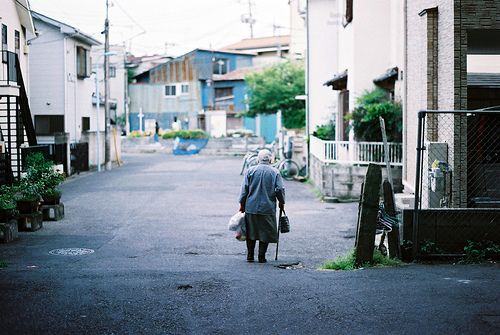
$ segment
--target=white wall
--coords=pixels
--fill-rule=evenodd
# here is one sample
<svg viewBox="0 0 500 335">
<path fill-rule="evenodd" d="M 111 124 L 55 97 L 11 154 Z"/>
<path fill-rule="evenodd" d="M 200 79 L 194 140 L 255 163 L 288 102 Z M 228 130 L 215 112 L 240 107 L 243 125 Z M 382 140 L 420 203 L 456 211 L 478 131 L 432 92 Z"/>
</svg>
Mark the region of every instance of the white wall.
<svg viewBox="0 0 500 335">
<path fill-rule="evenodd" d="M 29 55 L 30 71 L 30 106 L 32 115 L 63 115 L 65 111 L 64 102 L 64 47 L 63 36 L 55 29 L 40 21 L 35 21 L 36 28 L 40 33 L 39 37 L 35 39 L 31 42 Z"/>
<path fill-rule="evenodd" d="M 322 85 L 327 81 L 333 77 L 339 71 L 337 49 L 338 40 L 337 9 L 337 0 L 310 0 L 308 5 L 309 53 L 308 65 L 309 101 L 309 130 L 311 134 L 318 125 L 323 125 L 333 118 L 337 110 L 337 93 L 330 88 Z"/>
<path fill-rule="evenodd" d="M 81 139 L 82 125 L 82 117 L 91 117 L 91 130 L 95 130 L 95 110 L 92 106 L 92 93 L 95 85 L 91 78 L 77 78 L 77 64 L 76 49 L 79 45 L 91 50 L 89 45 L 84 44 L 60 32 L 59 28 L 47 24 L 40 20 L 35 20 L 35 25 L 40 34 L 38 38 L 32 41 L 30 49 L 30 73 L 32 77 L 31 85 L 31 107 L 32 115 L 64 115 L 65 131 L 70 134 L 70 142 L 77 142 Z"/>
</svg>

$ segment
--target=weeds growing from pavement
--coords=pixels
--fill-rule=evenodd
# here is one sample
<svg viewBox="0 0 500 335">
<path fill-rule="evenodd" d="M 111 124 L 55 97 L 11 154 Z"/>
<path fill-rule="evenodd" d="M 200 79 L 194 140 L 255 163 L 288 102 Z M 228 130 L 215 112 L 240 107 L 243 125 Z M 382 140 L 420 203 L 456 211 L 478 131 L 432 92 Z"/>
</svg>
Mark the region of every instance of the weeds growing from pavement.
<svg viewBox="0 0 500 335">
<path fill-rule="evenodd" d="M 0 270 L 2 268 L 6 268 L 7 267 L 7 263 L 5 261 L 1 260 L 0 261 Z"/>
<path fill-rule="evenodd" d="M 356 266 L 355 261 L 355 250 L 353 249 L 346 254 L 338 257 L 331 261 L 325 262 L 321 267 L 321 269 L 332 270 L 354 270 L 358 268 L 375 267 L 397 266 L 401 265 L 401 261 L 397 259 L 392 259 L 388 257 L 383 255 L 380 251 L 376 249 L 373 256 L 373 263 L 366 263 L 361 266 Z"/>
</svg>

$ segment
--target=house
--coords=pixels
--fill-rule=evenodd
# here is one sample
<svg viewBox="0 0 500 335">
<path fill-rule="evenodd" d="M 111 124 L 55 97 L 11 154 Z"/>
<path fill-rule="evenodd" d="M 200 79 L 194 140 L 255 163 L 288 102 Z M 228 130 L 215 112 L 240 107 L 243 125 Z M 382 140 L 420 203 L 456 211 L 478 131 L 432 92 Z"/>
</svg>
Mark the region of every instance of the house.
<svg viewBox="0 0 500 335">
<path fill-rule="evenodd" d="M 307 0 L 289 0 L 290 12 L 290 45 L 288 57 L 292 60 L 302 60 L 305 58 L 307 47 L 306 24 L 307 4 Z"/>
<path fill-rule="evenodd" d="M 310 25 L 309 29 L 311 59 L 309 65 L 311 73 L 309 86 L 310 120 L 309 131 L 314 131 L 319 124 L 327 122 L 332 112 L 336 126 L 337 140 L 349 140 L 345 116 L 355 108 L 356 99 L 366 91 L 378 87 L 385 89 L 394 100 L 401 100 L 403 53 L 403 2 L 389 0 L 363 1 L 341 0 L 310 0 L 309 5 Z M 330 77 L 322 83 L 334 90 L 333 99 L 326 99 L 326 91 L 320 88 L 318 79 L 323 78 L 329 72 Z M 323 31 L 332 38 L 330 46 L 325 46 Z M 327 71 L 321 66 L 328 62 Z M 325 101 L 330 101 L 329 105 L 325 105 Z"/>
<path fill-rule="evenodd" d="M 253 66 L 260 67 L 273 64 L 279 62 L 281 62 L 288 58 L 290 46 L 290 35 L 282 35 L 280 36 L 275 36 L 244 39 L 238 42 L 225 46 L 221 50 L 251 53 L 255 55 L 253 59 Z"/>
<path fill-rule="evenodd" d="M 109 59 L 110 64 L 109 71 L 109 77 L 110 95 L 109 99 L 110 109 L 110 120 L 112 124 L 116 124 L 121 129 L 126 130 L 127 128 L 126 119 L 127 121 L 126 112 L 127 104 L 126 104 L 128 88 L 128 80 L 126 64 L 126 54 L 125 47 L 121 45 L 111 45 Z M 91 57 L 93 66 L 100 66 L 99 74 L 100 88 L 100 95 L 101 104 L 104 104 L 104 46 L 100 45 L 92 48 L 91 51 Z M 95 86 L 94 84 L 92 96 L 92 101 L 94 107 L 96 104 L 96 97 Z"/>
<path fill-rule="evenodd" d="M 29 93 L 29 80 L 28 57 L 29 51 L 28 42 L 36 36 L 28 0 L 0 0 L 1 53 L 0 62 L 0 184 L 10 183 L 15 179 L 19 178 L 22 170 L 23 156 L 25 156 L 32 146 L 37 146 L 37 141 L 33 125 L 28 97 Z"/>
<path fill-rule="evenodd" d="M 392 100 L 400 102 L 402 98 L 403 37 L 403 1 L 393 0 L 309 0 L 307 6 L 307 26 L 308 46 L 306 58 L 307 77 L 306 82 L 307 94 L 306 115 L 307 132 L 312 135 L 318 126 L 333 123 L 335 128 L 335 141 L 323 141 L 311 136 L 310 155 L 310 177 L 326 196 L 356 199 L 360 195 L 362 181 L 368 163 L 383 163 L 383 157 L 376 153 L 383 150 L 381 144 L 364 144 L 356 141 L 346 118 L 355 108 L 357 98 L 367 91 L 377 88 L 383 89 Z M 393 162 L 392 175 L 397 185 L 401 185 L 401 161 Z M 396 144 L 390 148 L 396 158 L 400 158 L 401 144 Z"/>
<path fill-rule="evenodd" d="M 202 49 L 196 49 L 192 51 L 156 66 L 145 72 L 137 74 L 135 78 L 136 82 L 129 85 L 130 107 L 129 121 L 131 130 L 138 130 L 141 122 L 144 130 L 152 131 L 156 121 L 162 129 L 169 129 L 174 121 L 179 122 L 184 129 L 205 128 L 208 123 L 207 119 L 213 115 L 218 107 L 227 117 L 229 127 L 241 128 L 242 121 L 237 117 L 238 113 L 244 111 L 244 88 L 238 70 L 251 67 L 254 55 L 249 53 L 230 51 L 218 51 Z"/>
<path fill-rule="evenodd" d="M 33 12 L 33 20 L 39 37 L 31 42 L 29 59 L 30 87 L 30 99 L 36 134 L 39 142 L 46 144 L 55 144 L 62 133 L 67 135 L 66 143 L 76 143 L 87 140 L 84 133 L 97 130 L 97 112 L 93 107 L 92 96 L 96 82 L 92 78 L 91 52 L 92 48 L 101 44 L 98 40 L 74 27 L 39 13 Z M 104 129 L 104 113 L 101 113 L 99 122 L 101 131 Z M 68 149 L 65 154 L 65 158 L 69 167 L 70 155 Z M 70 173 L 70 168 L 65 172 Z"/>
<path fill-rule="evenodd" d="M 406 29 L 405 68 L 406 76 L 403 115 L 403 143 L 404 149 L 403 180 L 406 193 L 412 195 L 417 184 L 417 143 L 419 110 L 459 111 L 489 108 L 493 110 L 500 105 L 500 18 L 500 0 L 427 1 L 419 0 L 406 3 L 405 13 Z M 424 115 L 421 139 L 424 147 L 419 177 L 422 208 L 447 207 L 498 207 L 500 203 L 500 189 L 498 185 L 500 171 L 498 130 L 500 126 L 500 113 L 493 112 L 484 114 L 464 113 L 458 114 L 448 113 Z M 449 180 L 442 184 L 446 191 L 440 195 L 432 181 L 434 177 L 429 171 L 435 159 L 444 163 L 451 174 Z"/>
</svg>

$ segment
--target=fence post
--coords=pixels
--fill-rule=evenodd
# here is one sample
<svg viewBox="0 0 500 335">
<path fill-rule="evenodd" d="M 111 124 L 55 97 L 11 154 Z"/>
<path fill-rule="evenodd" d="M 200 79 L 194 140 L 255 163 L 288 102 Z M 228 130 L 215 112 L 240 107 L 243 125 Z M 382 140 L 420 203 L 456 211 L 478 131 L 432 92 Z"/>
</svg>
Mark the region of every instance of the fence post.
<svg viewBox="0 0 500 335">
<path fill-rule="evenodd" d="M 418 253 L 418 230 L 419 210 L 421 193 L 420 186 L 421 171 L 422 161 L 422 151 L 426 149 L 423 144 L 423 122 L 426 115 L 424 111 L 419 111 L 418 114 L 417 144 L 416 174 L 415 175 L 415 193 L 413 219 L 412 229 L 413 249 L 413 257 L 415 258 Z"/>
<path fill-rule="evenodd" d="M 367 262 L 372 262 L 375 243 L 376 226 L 379 202 L 380 188 L 382 176 L 381 175 L 381 168 L 379 165 L 370 163 L 366 174 L 361 201 L 361 204 L 358 219 L 358 227 L 356 237 L 356 264 L 359 266 Z"/>
</svg>

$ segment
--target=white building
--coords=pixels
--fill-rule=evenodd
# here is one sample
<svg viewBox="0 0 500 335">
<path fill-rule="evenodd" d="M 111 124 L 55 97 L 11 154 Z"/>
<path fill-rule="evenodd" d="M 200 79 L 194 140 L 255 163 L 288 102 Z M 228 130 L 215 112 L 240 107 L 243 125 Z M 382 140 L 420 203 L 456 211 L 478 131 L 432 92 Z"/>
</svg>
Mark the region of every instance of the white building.
<svg viewBox="0 0 500 335">
<path fill-rule="evenodd" d="M 70 143 L 81 141 L 82 132 L 96 130 L 96 112 L 92 105 L 92 94 L 94 90 L 94 82 L 91 77 L 91 48 L 101 44 L 96 39 L 71 26 L 41 14 L 33 11 L 33 18 L 38 34 L 38 38 L 32 41 L 30 49 L 30 72 L 31 80 L 30 84 L 32 112 L 36 131 L 38 137 L 51 136 L 55 133 L 68 133 Z M 104 113 L 101 114 L 100 129 L 104 130 Z"/>
<path fill-rule="evenodd" d="M 127 73 L 125 66 L 125 61 L 126 55 L 124 46 L 116 45 L 111 45 L 109 58 L 110 64 L 109 82 L 110 88 L 110 95 L 109 99 L 110 103 L 110 114 L 111 122 L 117 124 L 119 128 L 125 129 L 125 123 L 126 119 L 125 115 L 126 105 L 126 95 L 128 82 Z M 92 47 L 92 61 L 93 71 L 95 72 L 97 66 L 99 66 L 99 78 L 100 96 L 101 104 L 104 104 L 104 59 L 103 54 L 104 50 L 104 46 Z M 95 87 L 94 85 L 93 96 L 93 103 L 95 107 Z"/>
<path fill-rule="evenodd" d="M 309 109 L 309 131 L 313 132 L 318 125 L 322 125 L 333 119 L 336 125 L 337 140 L 344 140 L 348 139 L 344 117 L 355 108 L 356 99 L 366 91 L 378 86 L 388 90 L 396 100 L 400 99 L 400 81 L 403 62 L 403 38 L 404 34 L 403 19 L 403 0 L 308 0 L 308 21 L 309 52 L 308 65 Z M 323 84 L 335 90 L 328 93 L 328 89 Z"/>
<path fill-rule="evenodd" d="M 0 16 L 1 44 L 0 67 L 0 165 L 7 168 L 0 170 L 0 184 L 8 179 L 19 177 L 21 169 L 21 152 L 23 147 L 37 144 L 33 128 L 28 101 L 28 80 L 29 76 L 28 63 L 28 55 L 29 49 L 26 42 L 35 37 L 33 24 L 28 1 L 24 0 L 0 0 Z M 23 136 L 18 136 L 19 129 L 23 129 Z M 10 166 L 1 162 L 12 161 Z"/>
</svg>

